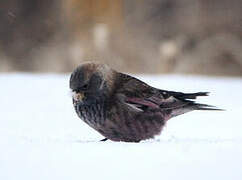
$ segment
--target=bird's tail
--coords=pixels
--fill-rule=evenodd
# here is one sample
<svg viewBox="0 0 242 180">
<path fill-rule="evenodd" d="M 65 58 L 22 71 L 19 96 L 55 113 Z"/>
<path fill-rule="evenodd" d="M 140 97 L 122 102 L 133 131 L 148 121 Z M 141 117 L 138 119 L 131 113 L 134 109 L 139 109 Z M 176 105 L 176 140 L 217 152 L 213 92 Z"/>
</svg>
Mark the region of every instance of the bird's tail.
<svg viewBox="0 0 242 180">
<path fill-rule="evenodd" d="M 219 111 L 225 111 L 222 109 L 220 109 L 214 106 L 209 105 L 205 104 L 196 103 L 192 101 L 183 106 L 172 109 L 171 113 L 171 117 L 173 117 L 189 112 L 195 110 L 204 110 Z"/>
<path fill-rule="evenodd" d="M 193 102 L 190 103 L 192 104 L 189 104 L 188 103 L 187 108 L 191 108 L 191 110 L 210 110 L 221 111 L 225 111 L 222 109 L 220 109 L 215 106 L 210 105 L 206 104 L 202 104 Z"/>
<path fill-rule="evenodd" d="M 208 96 L 209 93 L 207 92 L 189 93 L 170 92 L 169 93 L 169 94 L 170 94 L 176 98 L 176 99 L 180 100 L 181 106 L 173 109 L 171 115 L 173 116 L 171 117 L 177 116 L 181 114 L 183 114 L 190 111 L 197 110 L 206 110 L 219 111 L 223 111 L 223 109 L 220 109 L 214 106 L 206 104 L 197 103 L 193 100 L 190 99 L 195 99 L 199 96 Z"/>
<path fill-rule="evenodd" d="M 167 93 L 172 96 L 173 96 L 178 99 L 181 100 L 191 99 L 195 99 L 199 96 L 208 96 L 209 94 L 209 92 L 204 92 L 190 93 L 186 93 L 171 91 L 165 91 Z M 164 93 L 164 90 L 162 90 L 163 91 Z"/>
</svg>

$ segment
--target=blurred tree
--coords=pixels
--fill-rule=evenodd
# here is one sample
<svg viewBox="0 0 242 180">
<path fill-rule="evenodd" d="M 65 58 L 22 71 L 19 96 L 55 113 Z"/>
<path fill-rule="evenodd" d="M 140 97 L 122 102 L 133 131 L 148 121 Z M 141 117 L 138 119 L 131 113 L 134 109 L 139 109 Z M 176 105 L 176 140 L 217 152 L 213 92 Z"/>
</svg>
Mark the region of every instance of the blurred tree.
<svg viewBox="0 0 242 180">
<path fill-rule="evenodd" d="M 242 75 L 242 10 L 241 0 L 148 0 L 63 0 L 59 1 L 35 0 L 1 0 L 0 7 L 0 70 L 4 58 L 8 60 L 7 64 L 12 62 L 13 69 L 22 70 L 63 71 L 70 71 L 82 61 L 87 60 L 95 60 L 107 63 L 116 68 L 123 71 L 149 73 L 163 73 L 168 72 L 197 73 L 223 75 Z"/>
<path fill-rule="evenodd" d="M 50 1 L 46 0 L 1 0 L 0 7 L 0 55 L 3 54 L 11 59 L 11 63 L 16 69 L 21 70 L 29 70 L 33 69 L 32 64 L 30 57 L 33 50 L 40 47 L 48 42 L 55 34 L 59 30 L 60 24 L 60 4 L 58 0 L 54 0 Z"/>
<path fill-rule="evenodd" d="M 85 59 L 90 60 L 99 59 L 106 60 L 106 64 L 109 58 L 105 55 L 111 56 L 110 49 L 112 49 L 112 44 L 120 33 L 123 26 L 123 1 L 121 0 L 83 0 L 66 0 L 64 6 L 66 11 L 66 15 L 68 23 L 70 38 L 73 43 L 75 48 L 71 51 L 72 57 L 72 61 L 75 66 L 80 63 L 80 60 Z"/>
</svg>

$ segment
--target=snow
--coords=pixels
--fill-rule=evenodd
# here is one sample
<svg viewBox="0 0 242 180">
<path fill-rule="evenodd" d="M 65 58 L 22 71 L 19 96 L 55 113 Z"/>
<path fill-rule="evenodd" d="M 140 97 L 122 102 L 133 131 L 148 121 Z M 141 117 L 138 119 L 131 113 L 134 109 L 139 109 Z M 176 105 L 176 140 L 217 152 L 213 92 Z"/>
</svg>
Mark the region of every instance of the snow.
<svg viewBox="0 0 242 180">
<path fill-rule="evenodd" d="M 223 180 L 231 179 L 236 180 L 242 179 L 242 133 L 241 129 L 242 125 L 241 111 L 242 107 L 242 79 L 238 78 L 214 77 L 200 77 L 175 75 L 157 76 L 136 76 L 154 86 L 163 89 L 188 92 L 205 91 L 211 92 L 210 97 L 199 97 L 199 102 L 215 105 L 226 110 L 222 112 L 210 111 L 201 111 L 191 112 L 174 118 L 168 122 L 161 135 L 152 140 L 144 141 L 140 143 L 107 142 L 99 142 L 103 137 L 82 122 L 77 116 L 74 111 L 68 86 L 69 75 L 43 74 L 0 74 L 0 180 L 7 180 L 44 180 L 51 180 L 56 179 L 60 180 L 101 179 L 109 180 L 138 179 L 149 179 L 212 180 L 216 179 Z"/>
</svg>

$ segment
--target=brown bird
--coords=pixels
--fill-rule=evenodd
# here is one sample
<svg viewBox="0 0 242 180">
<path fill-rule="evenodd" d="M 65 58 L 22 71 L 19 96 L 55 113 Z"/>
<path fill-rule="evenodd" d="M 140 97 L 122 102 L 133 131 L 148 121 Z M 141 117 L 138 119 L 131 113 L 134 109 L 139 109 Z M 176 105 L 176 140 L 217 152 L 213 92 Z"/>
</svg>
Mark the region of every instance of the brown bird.
<svg viewBox="0 0 242 180">
<path fill-rule="evenodd" d="M 208 92 L 186 93 L 163 90 L 152 87 L 141 81 L 129 75 L 118 72 L 103 64 L 85 63 L 76 68 L 71 75 L 70 80 L 70 87 L 73 93 L 73 102 L 75 110 L 79 117 L 91 127 L 97 131 L 105 137 L 104 141 L 108 139 L 115 141 L 136 142 L 147 139 L 152 138 L 160 133 L 167 121 L 171 118 L 190 111 L 197 110 L 220 110 L 209 105 L 196 103 L 190 99 L 196 99 L 197 96 L 207 96 Z"/>
</svg>

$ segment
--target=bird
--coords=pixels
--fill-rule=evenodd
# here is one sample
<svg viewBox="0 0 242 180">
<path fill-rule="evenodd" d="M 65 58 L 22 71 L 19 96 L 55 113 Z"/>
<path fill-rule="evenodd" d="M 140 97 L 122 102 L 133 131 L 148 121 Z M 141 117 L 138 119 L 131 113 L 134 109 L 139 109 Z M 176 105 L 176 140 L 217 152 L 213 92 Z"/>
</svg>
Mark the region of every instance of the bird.
<svg viewBox="0 0 242 180">
<path fill-rule="evenodd" d="M 72 100 L 74 108 L 79 118 L 83 120 L 87 124 L 105 137 L 103 141 L 107 140 L 129 142 L 140 142 L 140 141 L 154 138 L 154 136 L 159 135 L 169 119 L 194 110 L 222 110 L 210 105 L 197 103 L 194 99 L 200 96 L 208 96 L 208 92 L 187 93 L 164 90 L 153 87 L 142 81 L 130 75 L 116 71 L 106 64 L 89 62 L 80 64 L 71 74 L 69 84 L 72 94 Z"/>
</svg>

